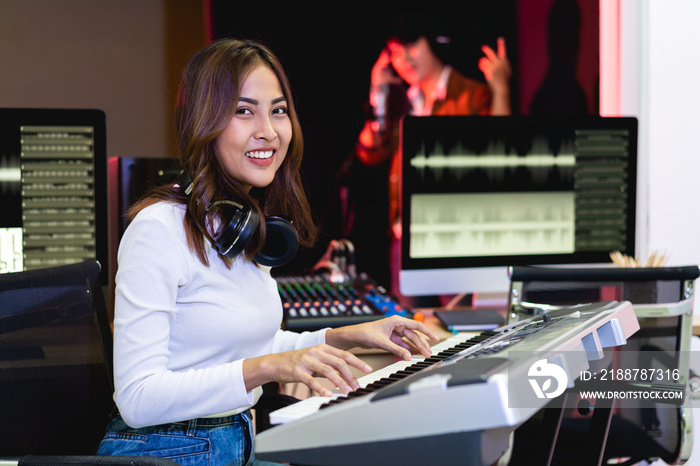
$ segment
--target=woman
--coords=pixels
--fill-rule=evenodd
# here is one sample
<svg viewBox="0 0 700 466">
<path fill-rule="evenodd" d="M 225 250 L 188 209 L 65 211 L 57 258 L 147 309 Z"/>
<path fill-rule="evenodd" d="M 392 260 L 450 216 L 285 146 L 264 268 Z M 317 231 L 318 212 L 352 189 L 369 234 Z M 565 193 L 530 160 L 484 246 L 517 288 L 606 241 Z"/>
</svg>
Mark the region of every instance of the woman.
<svg viewBox="0 0 700 466">
<path fill-rule="evenodd" d="M 323 396 L 331 394 L 315 377 L 321 375 L 346 392 L 359 387 L 350 367 L 366 372 L 371 368 L 347 350 L 355 346 L 384 348 L 402 358 L 410 358 L 411 351 L 429 355 L 431 350 L 421 334 L 438 339 L 418 321 L 395 318 L 350 327 L 298 334 L 281 330 L 282 306 L 270 268 L 261 266 L 253 260 L 264 244 L 265 226 L 263 221 L 239 255 L 232 258 L 220 254 L 214 245 L 226 208 L 234 203 L 248 207 L 262 218 L 267 213 L 290 217 L 303 246 L 314 241 L 313 223 L 299 175 L 303 144 L 288 80 L 277 58 L 261 44 L 228 39 L 211 43 L 195 55 L 184 70 L 176 110 L 178 147 L 184 172 L 191 174 L 191 185 L 159 187 L 130 210 L 131 222 L 120 243 L 115 302 L 114 345 L 115 398 L 120 415 L 112 421 L 100 446 L 99 454 L 163 456 L 184 464 L 261 464 L 252 455 L 252 430 L 249 409 L 256 404 L 265 382 L 302 382 Z"/>
</svg>

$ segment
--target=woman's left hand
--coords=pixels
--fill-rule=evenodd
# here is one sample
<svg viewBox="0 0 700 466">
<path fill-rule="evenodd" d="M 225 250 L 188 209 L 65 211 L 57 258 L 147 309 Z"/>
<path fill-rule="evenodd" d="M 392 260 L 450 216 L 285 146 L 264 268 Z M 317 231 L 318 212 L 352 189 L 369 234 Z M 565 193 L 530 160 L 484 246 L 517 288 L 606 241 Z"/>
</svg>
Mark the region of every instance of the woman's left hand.
<svg viewBox="0 0 700 466">
<path fill-rule="evenodd" d="M 327 330 L 326 343 L 340 349 L 350 349 L 354 347 L 375 348 L 386 350 L 405 360 L 409 360 L 412 354 L 420 354 L 426 357 L 430 357 L 431 349 L 426 337 L 436 342 L 440 339 L 421 322 L 398 316 L 394 316 L 371 322 Z"/>
</svg>

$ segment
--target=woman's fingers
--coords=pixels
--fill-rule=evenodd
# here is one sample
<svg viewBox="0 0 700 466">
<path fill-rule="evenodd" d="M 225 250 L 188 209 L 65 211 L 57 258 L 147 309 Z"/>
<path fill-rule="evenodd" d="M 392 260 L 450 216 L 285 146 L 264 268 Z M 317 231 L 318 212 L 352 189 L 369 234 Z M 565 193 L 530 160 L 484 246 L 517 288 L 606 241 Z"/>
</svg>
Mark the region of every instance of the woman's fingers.
<svg viewBox="0 0 700 466">
<path fill-rule="evenodd" d="M 432 353 L 430 346 L 426 340 L 426 337 L 434 341 L 439 341 L 438 335 L 436 335 L 421 322 L 409 319 L 403 319 L 397 316 L 395 322 L 390 323 L 393 325 L 391 341 L 399 352 L 393 351 L 393 352 L 404 359 L 410 359 L 412 352 L 421 354 L 425 357 L 429 357 Z"/>
<path fill-rule="evenodd" d="M 411 329 L 407 329 L 403 331 L 403 335 L 406 339 L 410 341 L 417 351 L 422 355 L 426 357 L 430 357 L 432 353 L 431 347 L 423 337 Z"/>
<path fill-rule="evenodd" d="M 332 392 L 316 380 L 314 376 L 324 377 L 346 394 L 361 387 L 350 368 L 353 367 L 365 373 L 371 372 L 371 367 L 350 352 L 336 349 L 327 345 L 318 345 L 304 351 L 299 366 L 304 368 L 305 376 L 301 377 L 301 381 L 318 393 L 328 397 Z"/>
</svg>

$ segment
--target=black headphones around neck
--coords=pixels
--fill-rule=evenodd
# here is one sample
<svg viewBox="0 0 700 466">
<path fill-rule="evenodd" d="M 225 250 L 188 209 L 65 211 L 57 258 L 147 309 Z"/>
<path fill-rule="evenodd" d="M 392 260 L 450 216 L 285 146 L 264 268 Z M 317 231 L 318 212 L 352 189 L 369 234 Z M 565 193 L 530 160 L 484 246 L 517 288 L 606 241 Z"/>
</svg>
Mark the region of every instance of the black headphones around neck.
<svg viewBox="0 0 700 466">
<path fill-rule="evenodd" d="M 233 260 L 243 252 L 248 242 L 257 230 L 260 224 L 260 217 L 257 211 L 249 206 L 230 200 L 220 200 L 212 203 L 207 209 L 208 210 L 215 206 L 222 211 L 220 228 L 213 236 L 213 245 L 219 253 Z M 266 234 L 263 247 L 254 257 L 255 262 L 261 265 L 271 267 L 281 266 L 292 260 L 298 249 L 298 234 L 290 221 L 278 216 L 265 216 L 265 223 Z M 188 197 L 192 189 L 192 178 L 185 170 L 180 173 L 180 187 Z"/>
</svg>

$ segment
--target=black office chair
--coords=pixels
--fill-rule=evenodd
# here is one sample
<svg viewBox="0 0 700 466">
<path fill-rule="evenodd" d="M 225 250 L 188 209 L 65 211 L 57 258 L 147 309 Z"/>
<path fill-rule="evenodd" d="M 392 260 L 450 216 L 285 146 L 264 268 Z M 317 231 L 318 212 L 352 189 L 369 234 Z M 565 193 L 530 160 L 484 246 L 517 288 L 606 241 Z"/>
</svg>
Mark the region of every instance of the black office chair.
<svg viewBox="0 0 700 466">
<path fill-rule="evenodd" d="M 21 272 L 0 274 L 0 458 L 26 465 L 84 464 L 121 465 L 172 465 L 177 463 L 165 459 L 148 457 L 94 456 L 114 409 L 112 374 L 112 335 L 99 277 L 100 264 L 94 260 L 81 263 Z"/>
</svg>

